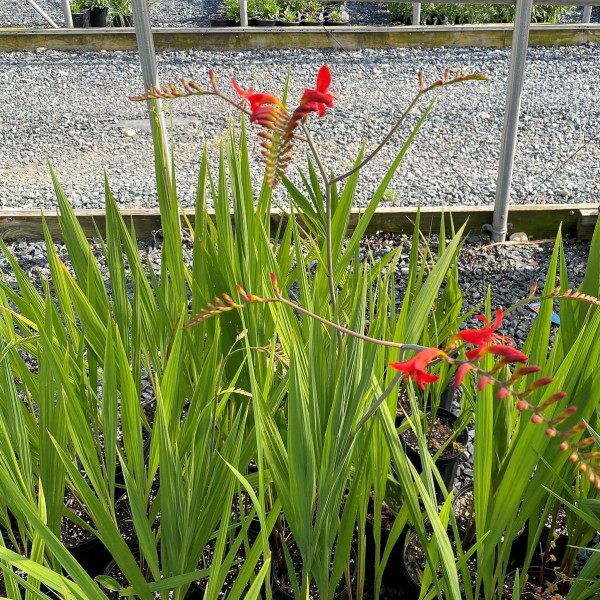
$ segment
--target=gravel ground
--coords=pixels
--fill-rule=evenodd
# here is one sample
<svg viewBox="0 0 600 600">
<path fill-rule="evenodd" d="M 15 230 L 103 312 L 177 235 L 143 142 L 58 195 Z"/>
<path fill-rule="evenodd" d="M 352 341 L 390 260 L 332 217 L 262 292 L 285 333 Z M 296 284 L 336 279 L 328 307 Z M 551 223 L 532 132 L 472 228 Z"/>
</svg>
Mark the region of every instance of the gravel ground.
<svg viewBox="0 0 600 600">
<path fill-rule="evenodd" d="M 201 27 L 209 27 L 209 15 L 216 13 L 221 0 L 155 0 L 151 6 L 151 16 L 154 26 Z M 0 0 L 0 27 L 46 27 L 48 23 L 24 0 Z M 348 2 L 348 6 L 353 24 L 386 25 L 390 23 L 387 4 Z M 60 0 L 36 0 L 37 4 L 59 24 L 63 25 L 62 9 Z M 581 20 L 581 7 L 577 7 L 573 14 L 563 17 L 564 22 L 577 22 Z M 600 7 L 594 7 L 592 15 L 592 21 L 600 21 Z"/>
<path fill-rule="evenodd" d="M 364 138 L 371 150 L 417 91 L 416 70 L 423 69 L 431 81 L 447 67 L 486 72 L 492 80 L 449 87 L 439 100 L 386 192 L 386 205 L 485 205 L 493 202 L 501 136 L 503 105 L 509 58 L 507 49 L 425 49 L 349 50 L 296 50 L 225 52 L 198 51 L 166 52 L 159 55 L 160 80 L 167 81 L 183 76 L 207 83 L 207 67 L 214 67 L 223 90 L 232 93 L 227 79 L 234 75 L 242 86 L 281 92 L 289 67 L 292 73 L 291 98 L 299 98 L 305 85 L 313 85 L 319 65 L 326 63 L 332 68 L 333 86 L 340 91 L 336 106 L 324 119 L 312 118 L 310 125 L 327 165 L 335 165 L 337 173 L 351 165 Z M 76 208 L 103 208 L 102 171 L 106 170 L 115 194 L 124 207 L 156 206 L 151 142 L 143 105 L 128 101 L 127 96 L 143 90 L 137 54 L 122 52 L 65 52 L 40 49 L 36 52 L 0 53 L 0 138 L 0 207 L 54 207 L 55 203 L 46 161 L 50 161 Z M 600 106 L 597 102 L 600 71 L 598 44 L 530 49 L 511 201 L 515 203 L 598 202 L 600 198 Z M 217 162 L 219 144 L 228 127 L 228 116 L 238 121 L 233 108 L 211 97 L 180 100 L 172 104 L 180 198 L 186 206 L 192 204 L 200 156 L 205 143 L 213 166 Z M 364 170 L 357 194 L 357 205 L 367 202 L 407 132 L 407 128 Z M 263 174 L 257 136 L 252 134 L 253 172 L 257 184 Z M 416 122 L 417 114 L 410 116 L 407 127 Z M 281 188 L 276 199 L 286 202 Z"/>
</svg>

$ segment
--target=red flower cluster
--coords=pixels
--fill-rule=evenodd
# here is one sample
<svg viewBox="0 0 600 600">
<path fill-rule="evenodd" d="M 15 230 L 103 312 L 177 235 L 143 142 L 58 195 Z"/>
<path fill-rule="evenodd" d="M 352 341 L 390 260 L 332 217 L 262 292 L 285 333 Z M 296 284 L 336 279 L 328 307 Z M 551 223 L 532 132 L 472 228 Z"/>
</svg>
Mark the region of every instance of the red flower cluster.
<svg viewBox="0 0 600 600">
<path fill-rule="evenodd" d="M 328 66 L 322 66 L 318 73 L 315 89 L 306 88 L 298 106 L 290 115 L 281 100 L 271 94 L 254 92 L 253 88 L 244 91 L 232 77 L 231 81 L 235 91 L 250 105 L 250 121 L 261 126 L 266 130 L 258 134 L 265 140 L 261 143 L 267 166 L 266 173 L 270 187 L 274 187 L 282 178 L 289 163 L 294 133 L 301 123 L 310 113 L 315 112 L 321 117 L 325 115 L 327 107 L 333 107 L 333 102 L 336 96 L 329 88 L 331 84 L 331 74 Z"/>
<path fill-rule="evenodd" d="M 502 310 L 498 308 L 492 325 L 486 316 L 480 315 L 476 317 L 484 323 L 483 327 L 475 329 L 465 329 L 451 338 L 448 348 L 453 348 L 457 339 L 476 347 L 465 352 L 468 362 L 460 364 L 455 379 L 455 384 L 457 388 L 468 372 L 474 370 L 474 366 L 469 363 L 478 361 L 488 354 L 491 354 L 502 358 L 496 365 L 497 370 L 504 364 L 521 363 L 527 363 L 529 357 L 509 344 L 513 342 L 510 338 L 496 333 L 502 322 L 503 316 Z M 405 373 L 405 379 L 410 378 L 415 380 L 423 390 L 425 383 L 432 383 L 438 380 L 439 376 L 428 374 L 424 370 L 434 358 L 441 356 L 447 357 L 446 353 L 436 348 L 428 348 L 421 351 L 409 361 L 389 364 L 397 370 Z M 479 388 L 483 389 L 487 383 L 493 381 L 488 377 L 482 377 L 479 383 Z"/>
</svg>

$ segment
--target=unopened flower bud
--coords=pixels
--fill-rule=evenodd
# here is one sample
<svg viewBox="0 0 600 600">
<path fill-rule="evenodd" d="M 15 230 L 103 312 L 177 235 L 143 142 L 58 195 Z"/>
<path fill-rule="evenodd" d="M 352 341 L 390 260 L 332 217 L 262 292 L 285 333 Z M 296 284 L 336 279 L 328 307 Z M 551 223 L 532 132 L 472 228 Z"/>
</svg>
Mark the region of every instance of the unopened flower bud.
<svg viewBox="0 0 600 600">
<path fill-rule="evenodd" d="M 531 366 L 526 366 L 519 369 L 514 372 L 513 378 L 517 378 L 540 371 L 542 367 L 535 365 L 529 365 Z"/>
<path fill-rule="evenodd" d="M 583 473 L 585 473 L 587 470 L 587 465 L 585 463 L 581 463 L 579 466 L 579 470 Z"/>
<path fill-rule="evenodd" d="M 502 400 L 508 395 L 509 391 L 508 389 L 503 387 L 498 390 L 498 399 L 501 400 Z"/>
<path fill-rule="evenodd" d="M 531 422 L 535 424 L 537 424 L 541 423 L 543 419 L 541 416 L 542 415 L 534 414 L 531 418 Z"/>
<path fill-rule="evenodd" d="M 419 71 L 418 73 L 418 77 L 421 91 L 422 90 L 424 90 L 426 86 L 425 82 L 424 75 L 423 71 Z"/>
<path fill-rule="evenodd" d="M 478 383 L 477 387 L 479 391 L 483 390 L 487 384 L 491 382 L 490 378 L 484 375 L 480 379 Z"/>
<path fill-rule="evenodd" d="M 559 446 L 559 449 L 562 451 L 566 451 L 569 447 L 568 443 L 563 441 Z"/>
<path fill-rule="evenodd" d="M 525 409 L 528 405 L 527 401 L 523 400 L 520 400 L 516 405 L 517 410 L 521 411 Z"/>
<path fill-rule="evenodd" d="M 577 453 L 572 453 L 569 458 L 569 460 L 573 463 L 577 462 L 578 461 L 578 457 Z"/>
<path fill-rule="evenodd" d="M 274 272 L 271 272 L 270 275 L 271 280 L 275 294 L 278 295 L 279 295 L 279 290 L 276 276 Z"/>
<path fill-rule="evenodd" d="M 547 428 L 545 434 L 549 437 L 555 437 L 556 435 L 556 430 L 555 430 L 552 428 Z"/>
</svg>

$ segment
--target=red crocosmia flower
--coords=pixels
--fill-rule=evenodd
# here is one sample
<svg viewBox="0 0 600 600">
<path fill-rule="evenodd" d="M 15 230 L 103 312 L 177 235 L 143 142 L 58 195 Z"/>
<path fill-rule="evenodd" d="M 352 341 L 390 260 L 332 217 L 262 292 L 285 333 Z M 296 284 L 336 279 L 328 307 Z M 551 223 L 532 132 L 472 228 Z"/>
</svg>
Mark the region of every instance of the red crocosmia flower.
<svg viewBox="0 0 600 600">
<path fill-rule="evenodd" d="M 306 88 L 297 109 L 290 113 L 279 98 L 271 94 L 254 92 L 253 88 L 243 90 L 232 77 L 231 82 L 238 95 L 250 105 L 250 121 L 266 129 L 259 134 L 263 138 L 261 145 L 266 164 L 266 174 L 269 187 L 274 188 L 284 175 L 291 159 L 291 153 L 296 130 L 310 113 L 315 112 L 321 117 L 325 115 L 327 107 L 333 107 L 335 93 L 329 89 L 331 82 L 331 74 L 328 66 L 322 66 L 318 73 L 315 89 Z"/>
<path fill-rule="evenodd" d="M 493 344 L 493 345 L 480 347 L 466 352 L 466 355 L 469 360 L 477 361 L 487 354 L 497 355 L 502 357 L 505 363 L 527 363 L 529 359 L 525 354 L 513 347 L 497 344 Z"/>
<path fill-rule="evenodd" d="M 425 369 L 431 361 L 441 355 L 444 355 L 444 352 L 436 348 L 426 348 L 418 353 L 418 354 L 408 361 L 396 363 L 390 363 L 390 367 L 404 373 L 404 379 L 411 379 L 415 380 L 421 389 L 424 390 L 424 384 L 436 382 L 441 378 L 437 375 L 432 375 L 425 372 Z"/>
<path fill-rule="evenodd" d="M 500 335 L 494 332 L 500 327 L 503 317 L 503 313 L 502 309 L 498 309 L 495 316 L 492 326 L 486 316 L 480 315 L 476 317 L 486 325 L 478 329 L 466 329 L 460 332 L 453 337 L 454 340 L 459 339 L 464 342 L 478 346 L 490 343 L 507 342 L 511 342 L 509 337 Z"/>
<path fill-rule="evenodd" d="M 336 96 L 334 92 L 328 89 L 331 84 L 331 74 L 328 67 L 325 65 L 320 68 L 318 74 L 315 89 L 306 88 L 300 102 L 300 105 L 297 110 L 301 109 L 301 107 L 305 107 L 306 113 L 311 112 L 317 112 L 320 117 L 324 116 L 326 111 L 326 107 L 333 107 L 333 102 Z"/>
<path fill-rule="evenodd" d="M 253 88 L 251 87 L 244 91 L 237 83 L 234 78 L 230 79 L 235 90 L 240 96 L 248 101 L 250 105 L 251 115 L 251 121 L 255 121 L 255 114 L 263 105 L 275 105 L 283 109 L 283 103 L 274 95 L 266 93 L 255 93 Z"/>
</svg>

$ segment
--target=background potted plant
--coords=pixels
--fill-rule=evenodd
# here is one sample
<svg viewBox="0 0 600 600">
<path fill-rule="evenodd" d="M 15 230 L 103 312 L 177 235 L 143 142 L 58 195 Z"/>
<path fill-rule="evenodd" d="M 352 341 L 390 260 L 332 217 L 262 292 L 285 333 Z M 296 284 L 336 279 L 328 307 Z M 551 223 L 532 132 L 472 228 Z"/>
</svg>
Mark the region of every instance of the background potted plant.
<svg viewBox="0 0 600 600">
<path fill-rule="evenodd" d="M 87 5 L 87 0 L 72 0 L 70 7 L 73 23 L 73 28 L 85 28 L 89 27 L 90 23 L 90 11 Z"/>
<path fill-rule="evenodd" d="M 239 2 L 236 0 L 224 0 L 223 4 L 220 9 L 216 14 L 210 16 L 210 21 L 211 27 L 226 27 L 238 25 L 240 23 Z"/>
<path fill-rule="evenodd" d="M 320 25 L 324 21 L 323 10 L 323 5 L 319 2 L 315 1 L 305 2 L 302 9 L 302 20 L 303 24 L 310 25 Z"/>
<path fill-rule="evenodd" d="M 277 0 L 251 0 L 248 4 L 248 11 L 251 18 L 250 20 L 250 24 L 256 26 L 274 26 L 280 10 L 280 7 Z"/>
<path fill-rule="evenodd" d="M 109 15 L 111 19 L 111 23 L 113 27 L 133 27 L 133 16 L 131 2 L 130 0 L 110 0 L 109 9 Z"/>
<path fill-rule="evenodd" d="M 93 27 L 107 27 L 108 4 L 108 0 L 90 0 L 90 7 L 91 11 L 90 16 L 90 25 Z"/>
<path fill-rule="evenodd" d="M 289 26 L 300 25 L 301 22 L 299 13 L 293 9 L 289 4 L 278 15 L 277 24 L 283 26 Z"/>
</svg>

